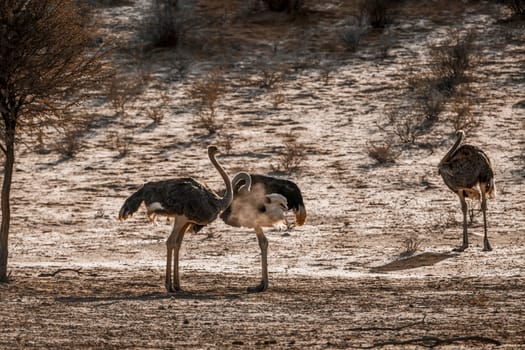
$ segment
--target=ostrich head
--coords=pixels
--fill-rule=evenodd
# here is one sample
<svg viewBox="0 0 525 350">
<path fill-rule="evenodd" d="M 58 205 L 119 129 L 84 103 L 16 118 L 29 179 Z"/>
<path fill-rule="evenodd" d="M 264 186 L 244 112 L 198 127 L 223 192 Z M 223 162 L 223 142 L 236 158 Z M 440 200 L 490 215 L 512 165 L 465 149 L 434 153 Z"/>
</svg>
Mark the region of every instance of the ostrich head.
<svg viewBox="0 0 525 350">
<path fill-rule="evenodd" d="M 218 148 L 214 145 L 210 145 L 208 148 L 208 155 L 211 157 L 218 153 L 219 153 L 219 152 Z"/>
</svg>

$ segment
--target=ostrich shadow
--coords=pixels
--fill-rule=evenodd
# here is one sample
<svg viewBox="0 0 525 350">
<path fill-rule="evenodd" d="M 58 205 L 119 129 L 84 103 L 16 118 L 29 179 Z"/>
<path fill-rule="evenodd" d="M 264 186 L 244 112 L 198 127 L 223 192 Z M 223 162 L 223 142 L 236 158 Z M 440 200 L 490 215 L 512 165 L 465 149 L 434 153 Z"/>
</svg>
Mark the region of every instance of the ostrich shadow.
<svg viewBox="0 0 525 350">
<path fill-rule="evenodd" d="M 415 255 L 410 256 L 405 258 L 397 259 L 393 261 L 383 265 L 370 268 L 370 272 L 375 273 L 380 273 L 404 270 L 427 266 L 431 266 L 436 264 L 439 262 L 457 255 L 449 252 L 423 252 L 423 253 Z"/>
<path fill-rule="evenodd" d="M 180 291 L 175 293 L 159 292 L 155 292 L 133 295 L 105 296 L 70 296 L 56 297 L 54 301 L 62 303 L 90 303 L 99 304 L 95 306 L 103 306 L 128 301 L 137 301 L 148 302 L 161 300 L 176 299 L 201 300 L 233 300 L 238 299 L 245 295 L 249 294 L 248 292 L 232 293 L 221 293 L 208 291 L 200 292 Z"/>
</svg>

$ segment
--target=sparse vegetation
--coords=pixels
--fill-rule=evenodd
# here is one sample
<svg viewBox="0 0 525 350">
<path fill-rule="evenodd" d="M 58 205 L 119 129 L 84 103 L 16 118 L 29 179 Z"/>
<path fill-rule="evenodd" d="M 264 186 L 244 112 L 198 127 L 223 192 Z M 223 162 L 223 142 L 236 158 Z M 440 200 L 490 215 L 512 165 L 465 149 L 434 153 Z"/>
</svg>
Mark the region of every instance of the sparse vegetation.
<svg viewBox="0 0 525 350">
<path fill-rule="evenodd" d="M 153 0 L 130 0 L 131 6 L 118 7 L 124 0 L 70 0 L 77 3 L 113 3 L 116 7 L 97 6 L 93 13 L 100 20 L 99 31 L 91 30 L 89 55 L 102 43 L 119 45 L 103 60 L 116 66 L 115 106 L 108 94 L 110 78 L 80 88 L 94 98 L 71 108 L 92 122 L 76 130 L 69 115 L 51 122 L 45 113 L 17 121 L 9 261 L 10 283 L 0 283 L 0 305 L 3 330 L 0 349 L 167 348 L 437 348 L 521 348 L 524 338 L 524 244 L 525 120 L 523 24 L 502 1 L 387 1 L 386 27 L 364 21 L 356 27 L 365 31 L 355 41 L 344 42 L 340 33 L 352 27 L 349 18 L 358 17 L 357 0 L 303 1 L 305 17 L 270 11 L 264 1 L 178 1 L 175 20 L 184 29 L 172 46 L 157 47 L 150 33 L 142 33 Z M 181 291 L 165 294 L 163 269 L 167 240 L 173 226 L 164 217 L 151 224 L 144 213 L 160 206 L 152 199 L 127 222 L 116 221 L 123 200 L 147 182 L 192 177 L 223 196 L 224 180 L 207 158 L 206 146 L 219 146 L 218 160 L 230 178 L 240 170 L 292 180 L 300 186 L 308 212 L 306 226 L 263 228 L 266 239 L 248 228 L 227 226 L 220 217 L 203 228 L 188 223 L 185 241 L 177 252 L 185 278 Z M 482 215 L 469 199 L 469 217 L 475 216 L 467 252 L 449 252 L 461 239 L 463 217 L 456 197 L 442 180 L 435 167 L 456 139 L 452 129 L 473 129 L 464 142 L 482 147 L 493 161 L 499 200 L 488 202 L 488 230 L 495 252 L 481 253 Z M 451 27 L 463 34 L 475 27 L 485 60 L 466 69 L 453 89 L 443 89 L 432 69 L 429 44 L 443 45 Z M 34 70 L 19 69 L 13 78 L 38 74 L 35 84 L 51 81 L 68 70 L 44 71 L 53 60 L 47 59 Z M 273 276 L 268 292 L 247 295 L 246 286 L 257 284 L 261 272 Z M 0 86 L 5 78 L 5 54 L 17 54 L 0 34 Z M 46 47 L 22 56 L 33 62 L 65 41 L 53 39 Z M 49 0 L 6 0 L 0 7 L 0 19 L 6 7 L 14 3 L 35 6 Z M 76 102 L 75 95 L 63 89 L 57 99 L 62 108 Z M 410 66 L 418 83 L 409 91 L 404 79 Z M 41 40 L 40 30 L 26 30 L 31 41 Z M 0 20 L 0 33 L 19 21 Z M 13 87 L 31 89 L 36 86 L 16 79 Z M 218 68 L 216 95 L 209 76 Z M 36 99 L 40 109 L 55 99 Z M 258 210 L 280 210 L 269 202 Z M 294 209 L 285 213 L 289 223 L 294 223 Z M 0 114 L 11 102 L 0 99 Z M 57 129 L 57 122 L 66 126 L 69 134 Z M 10 175 L 0 169 L 0 180 Z M 260 262 L 266 254 L 270 265 Z M 0 139 L 9 134 L 1 129 Z"/>
</svg>

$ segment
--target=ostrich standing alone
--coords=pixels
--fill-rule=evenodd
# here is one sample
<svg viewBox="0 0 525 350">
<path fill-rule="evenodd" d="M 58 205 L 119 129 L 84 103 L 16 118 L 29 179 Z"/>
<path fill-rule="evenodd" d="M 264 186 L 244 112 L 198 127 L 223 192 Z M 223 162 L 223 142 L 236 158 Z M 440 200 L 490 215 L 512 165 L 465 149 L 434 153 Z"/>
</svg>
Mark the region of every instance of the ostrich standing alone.
<svg viewBox="0 0 525 350">
<path fill-rule="evenodd" d="M 495 192 L 494 181 L 494 172 L 490 161 L 488 157 L 480 148 L 470 145 L 461 145 L 465 135 L 463 131 L 458 131 L 456 142 L 443 158 L 438 166 L 439 172 L 447 186 L 458 195 L 460 201 L 463 214 L 463 245 L 453 250 L 463 252 L 468 246 L 467 221 L 467 212 L 468 208 L 465 198 L 470 198 L 476 200 L 481 200 L 481 208 L 483 213 L 484 227 L 484 246 L 483 251 L 488 251 L 492 250 L 487 235 L 487 221 L 486 217 L 487 203 L 487 197 L 492 198 Z"/>
<path fill-rule="evenodd" d="M 208 149 L 208 157 L 223 179 L 226 186 L 226 192 L 222 198 L 209 189 L 192 178 L 184 178 L 146 183 L 126 200 L 119 213 L 119 220 L 125 220 L 138 210 L 139 206 L 144 202 L 150 219 L 160 215 L 175 218 L 173 229 L 167 241 L 167 258 L 165 284 L 168 292 L 181 291 L 179 277 L 179 252 L 185 232 L 195 225 L 207 225 L 216 219 L 220 213 L 230 205 L 233 197 L 232 186 L 228 176 L 215 158 L 218 148 L 211 145 Z M 173 280 L 171 276 L 173 262 Z"/>
<path fill-rule="evenodd" d="M 262 227 L 270 227 L 283 220 L 286 224 L 285 211 L 294 209 L 296 225 L 303 225 L 306 218 L 306 213 L 301 192 L 297 185 L 291 181 L 263 175 L 251 174 L 247 180 L 247 173 L 238 173 L 232 181 L 234 192 L 234 198 L 232 204 L 220 215 L 224 222 L 231 226 L 240 227 L 254 228 L 261 251 L 262 273 L 261 283 L 257 286 L 248 288 L 248 292 L 261 292 L 268 288 L 268 278 L 267 257 L 268 241 L 263 232 Z M 251 188 L 248 192 L 244 188 L 250 186 L 246 183 L 251 182 Z"/>
</svg>

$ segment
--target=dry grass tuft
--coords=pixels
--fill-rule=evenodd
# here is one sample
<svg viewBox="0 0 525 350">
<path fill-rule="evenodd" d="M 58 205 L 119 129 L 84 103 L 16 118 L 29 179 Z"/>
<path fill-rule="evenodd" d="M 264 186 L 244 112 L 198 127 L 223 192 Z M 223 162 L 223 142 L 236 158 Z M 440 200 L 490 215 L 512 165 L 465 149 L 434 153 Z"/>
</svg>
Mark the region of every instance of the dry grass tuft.
<svg viewBox="0 0 525 350">
<path fill-rule="evenodd" d="M 165 108 L 168 104 L 170 100 L 170 99 L 166 91 L 162 91 L 159 96 L 159 100 L 158 104 L 147 108 L 146 111 L 146 115 L 152 120 L 153 124 L 157 125 L 161 123 L 165 116 Z"/>
<path fill-rule="evenodd" d="M 125 136 L 117 132 L 113 132 L 109 135 L 109 139 L 111 143 L 110 147 L 118 152 L 118 157 L 120 158 L 124 157 L 129 154 L 133 138 L 129 135 Z"/>
<path fill-rule="evenodd" d="M 449 118 L 451 124 L 455 131 L 463 130 L 467 133 L 474 128 L 479 124 L 478 120 L 475 118 L 472 112 L 472 104 L 470 100 L 465 96 L 457 96 L 454 100 L 452 104 L 451 110 L 452 114 Z"/>
<path fill-rule="evenodd" d="M 74 125 L 68 126 L 63 130 L 63 136 L 61 140 L 55 144 L 55 150 L 62 155 L 65 159 L 73 158 L 81 149 L 83 145 L 82 138 L 84 133 L 84 129 L 78 125 Z"/>
<path fill-rule="evenodd" d="M 421 242 L 421 241 L 416 238 L 410 237 L 412 238 L 408 238 L 403 241 L 403 247 L 402 245 L 403 250 L 399 255 L 399 257 L 404 258 L 409 257 L 415 254 L 419 249 Z"/>
<path fill-rule="evenodd" d="M 282 150 L 278 156 L 278 162 L 277 166 L 272 166 L 274 171 L 283 171 L 287 173 L 295 172 L 299 170 L 301 165 L 306 158 L 306 152 L 304 144 L 297 141 L 298 135 L 294 134 L 291 131 L 283 135 L 283 142 L 284 146 Z"/>
<path fill-rule="evenodd" d="M 369 144 L 367 148 L 367 152 L 369 156 L 375 160 L 379 164 L 383 164 L 394 163 L 400 155 L 400 153 L 393 150 L 393 145 L 390 143 L 386 143 L 380 142 L 382 143 Z"/>
</svg>

